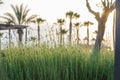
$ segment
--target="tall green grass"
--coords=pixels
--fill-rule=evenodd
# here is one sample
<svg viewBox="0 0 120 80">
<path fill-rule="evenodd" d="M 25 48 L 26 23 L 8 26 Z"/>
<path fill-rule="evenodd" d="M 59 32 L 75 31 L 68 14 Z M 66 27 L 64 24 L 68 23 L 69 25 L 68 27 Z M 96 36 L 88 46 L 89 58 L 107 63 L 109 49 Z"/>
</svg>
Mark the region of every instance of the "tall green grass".
<svg viewBox="0 0 120 80">
<path fill-rule="evenodd" d="M 113 72 L 114 56 L 113 52 L 104 50 L 100 53 L 102 54 L 95 55 L 97 54 L 92 54 L 82 47 L 77 47 L 73 46 L 69 47 L 62 47 L 50 48 L 46 46 L 40 46 L 42 47 L 38 47 L 34 48 L 35 47 L 14 48 L 8 49 L 4 51 L 0 51 L 0 80 L 113 80 Z"/>
</svg>

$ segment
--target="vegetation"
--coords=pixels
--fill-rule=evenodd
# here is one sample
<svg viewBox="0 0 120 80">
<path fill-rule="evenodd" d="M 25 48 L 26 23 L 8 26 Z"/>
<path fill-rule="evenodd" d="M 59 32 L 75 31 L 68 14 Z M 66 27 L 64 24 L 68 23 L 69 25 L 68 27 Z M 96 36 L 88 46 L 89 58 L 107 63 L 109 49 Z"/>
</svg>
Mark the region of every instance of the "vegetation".
<svg viewBox="0 0 120 80">
<path fill-rule="evenodd" d="M 51 48 L 47 46 L 44 45 L 39 47 L 33 48 L 35 47 L 12 48 L 2 51 L 0 51 L 0 80 L 113 80 L 113 71 L 114 59 L 113 52 L 105 50 L 102 50 L 101 54 L 98 54 L 93 56 L 90 52 L 86 51 L 85 46 L 77 47 L 73 46 L 65 47 L 59 47 Z"/>
<path fill-rule="evenodd" d="M 79 18 L 80 16 L 78 13 L 71 11 L 66 12 L 66 17 L 70 18 L 69 19 L 69 30 L 61 28 L 65 23 L 65 19 L 57 19 L 57 24 L 59 24 L 59 32 L 60 36 L 58 34 L 58 38 L 60 37 L 59 42 L 54 42 L 56 41 L 52 38 L 55 38 L 53 32 L 55 30 L 52 30 L 54 26 L 49 26 L 47 23 L 48 27 L 49 34 L 45 35 L 49 37 L 50 37 L 50 40 L 51 44 L 48 43 L 47 44 L 41 43 L 42 38 L 40 32 L 41 32 L 40 27 L 41 29 L 40 24 L 41 24 L 47 20 L 40 17 L 37 17 L 37 15 L 34 15 L 28 16 L 29 11 L 31 10 L 22 4 L 20 6 L 16 5 L 17 6 L 11 5 L 11 6 L 13 10 L 13 13 L 8 12 L 3 15 L 5 16 L 0 16 L 5 20 L 5 24 L 27 25 L 32 22 L 35 22 L 37 25 L 37 31 L 38 43 L 36 44 L 37 39 L 35 36 L 31 36 L 30 41 L 33 41 L 32 46 L 22 46 L 12 47 L 5 49 L 1 50 L 1 39 L 4 33 L 0 33 L 0 80 L 113 80 L 114 62 L 114 56 L 113 51 L 105 47 L 101 47 L 101 42 L 103 39 L 104 34 L 105 30 L 105 25 L 109 15 L 114 9 L 115 7 L 115 3 L 111 0 L 112 1 L 106 0 L 101 0 L 102 5 L 103 9 L 103 13 L 101 14 L 92 10 L 88 1 L 89 0 L 86 0 L 86 5 L 90 13 L 92 13 L 95 17 L 98 23 L 98 30 L 93 33 L 97 34 L 94 48 L 92 52 L 92 47 L 89 43 L 89 26 L 94 24 L 90 21 L 84 22 L 82 25 L 81 22 L 78 22 L 74 23 L 76 30 L 77 46 L 72 43 L 73 20 Z M 86 36 L 87 42 L 87 47 L 83 44 L 79 44 L 80 37 L 79 32 L 79 27 L 83 26 L 83 25 L 87 27 L 87 38 Z M 23 39 L 22 41 L 23 33 L 23 29 L 19 28 L 17 31 L 19 39 L 19 43 L 21 46 Z M 63 44 L 65 43 L 64 39 L 64 35 L 69 31 L 69 36 L 68 42 L 69 40 L 69 45 Z M 11 39 L 10 33 L 11 35 L 11 29 L 9 29 L 9 44 Z M 26 27 L 25 38 L 26 43 L 27 41 L 27 29 Z M 0 0 L 0 4 L 4 3 Z M 56 44 L 60 43 L 60 45 L 56 46 Z M 101 48 L 101 53 L 100 50 L 100 46 Z M 54 44 L 52 44 L 53 40 Z M 47 37 L 46 38 L 47 41 Z"/>
</svg>

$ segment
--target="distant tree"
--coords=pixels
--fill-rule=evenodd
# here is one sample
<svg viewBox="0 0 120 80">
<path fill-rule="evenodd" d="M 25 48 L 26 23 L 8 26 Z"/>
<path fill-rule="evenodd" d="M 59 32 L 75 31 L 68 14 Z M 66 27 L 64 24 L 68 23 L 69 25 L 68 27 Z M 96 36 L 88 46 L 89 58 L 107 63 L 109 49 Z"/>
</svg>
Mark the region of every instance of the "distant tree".
<svg viewBox="0 0 120 80">
<path fill-rule="evenodd" d="M 40 42 L 40 24 L 42 24 L 45 20 L 39 17 L 39 18 L 36 19 L 36 22 L 38 26 L 37 30 L 38 32 L 38 45 Z"/>
<path fill-rule="evenodd" d="M 29 23 L 34 23 L 35 19 L 36 19 L 37 15 L 31 15 L 26 21 L 27 26 Z M 27 41 L 28 37 L 27 38 L 28 34 L 28 30 L 26 26 L 25 31 L 25 42 L 27 45 Z"/>
<path fill-rule="evenodd" d="M 70 21 L 69 26 L 69 43 L 71 44 L 72 31 L 72 20 L 75 18 L 76 19 L 80 17 L 81 16 L 77 13 L 72 12 L 74 11 L 69 11 L 67 12 L 66 13 L 66 17 L 68 17 Z"/>
<path fill-rule="evenodd" d="M 60 45 L 62 45 L 62 27 L 65 23 L 65 19 L 57 19 L 57 24 L 61 27 L 59 28 L 60 34 Z"/>
<path fill-rule="evenodd" d="M 98 31 L 95 43 L 93 51 L 93 53 L 96 52 L 94 53 L 98 52 L 99 53 L 100 52 L 101 42 L 102 42 L 105 30 L 105 25 L 109 15 L 115 8 L 115 0 L 113 3 L 113 0 L 101 0 L 102 5 L 103 9 L 103 11 L 101 15 L 100 16 L 100 12 L 96 12 L 93 10 L 92 10 L 88 1 L 89 0 L 86 0 L 86 5 L 90 13 L 92 13 L 95 17 L 96 21 L 97 19 L 98 25 Z"/>
<path fill-rule="evenodd" d="M 80 22 L 76 22 L 75 24 L 74 22 L 74 25 L 76 29 L 76 35 L 77 41 L 77 45 L 79 45 L 80 38 L 79 35 L 79 27 L 83 26 L 82 25 Z"/>
<path fill-rule="evenodd" d="M 32 15 L 28 17 L 28 12 L 29 14 L 30 9 L 27 8 L 27 6 L 24 6 L 22 3 L 20 6 L 16 5 L 17 6 L 11 5 L 13 12 L 14 13 L 10 13 L 8 12 L 3 15 L 5 16 L 1 16 L 2 18 L 6 20 L 6 21 L 11 23 L 12 24 L 22 25 L 26 24 L 33 19 L 36 15 Z M 19 28 L 17 31 L 19 38 L 19 45 L 22 45 L 23 29 Z"/>
<path fill-rule="evenodd" d="M 89 29 L 90 25 L 93 25 L 94 23 L 89 21 L 85 21 L 87 22 L 84 22 L 84 26 L 88 27 L 87 28 L 87 45 L 89 45 Z"/>
<path fill-rule="evenodd" d="M 64 40 L 64 36 L 68 31 L 64 29 L 63 28 L 60 32 L 62 35 L 62 42 L 64 46 L 65 41 Z"/>
</svg>

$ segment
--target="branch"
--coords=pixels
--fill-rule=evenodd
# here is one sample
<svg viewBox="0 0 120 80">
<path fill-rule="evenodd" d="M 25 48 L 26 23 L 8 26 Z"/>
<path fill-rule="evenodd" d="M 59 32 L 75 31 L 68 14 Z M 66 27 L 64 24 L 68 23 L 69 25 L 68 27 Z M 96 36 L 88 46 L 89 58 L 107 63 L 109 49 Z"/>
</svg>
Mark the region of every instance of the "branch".
<svg viewBox="0 0 120 80">
<path fill-rule="evenodd" d="M 100 17 L 99 12 L 96 12 L 92 10 L 88 1 L 89 0 L 86 0 L 86 5 L 90 13 L 91 13 L 96 16 L 95 17 L 98 21 Z"/>
<path fill-rule="evenodd" d="M 105 1 L 101 0 L 103 7 L 106 8 L 106 1 L 104 0 Z"/>
<path fill-rule="evenodd" d="M 111 0 L 111 3 L 109 4 L 111 4 L 109 8 L 109 12 L 111 12 L 115 9 L 116 3 L 116 2 L 115 0 L 113 4 Z"/>
<path fill-rule="evenodd" d="M 110 8 L 111 10 L 111 11 L 115 9 L 116 5 L 116 1 L 115 1 Z"/>
</svg>

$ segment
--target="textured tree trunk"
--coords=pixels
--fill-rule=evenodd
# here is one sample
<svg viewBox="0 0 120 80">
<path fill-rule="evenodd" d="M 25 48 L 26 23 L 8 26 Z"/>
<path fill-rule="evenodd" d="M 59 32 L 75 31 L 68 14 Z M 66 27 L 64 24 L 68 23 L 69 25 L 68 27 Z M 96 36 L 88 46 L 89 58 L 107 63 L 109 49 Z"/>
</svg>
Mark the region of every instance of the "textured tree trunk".
<svg viewBox="0 0 120 80">
<path fill-rule="evenodd" d="M 89 45 L 89 26 L 87 26 L 87 45 Z"/>
<path fill-rule="evenodd" d="M 106 22 L 100 20 L 100 22 L 98 22 L 98 31 L 95 43 L 93 51 L 93 53 L 97 53 L 95 52 L 100 53 L 101 42 L 102 42 L 105 30 L 105 24 Z"/>
<path fill-rule="evenodd" d="M 71 42 L 72 40 L 71 41 L 72 33 L 72 19 L 70 19 L 69 30 L 69 43 L 71 46 Z"/>
<path fill-rule="evenodd" d="M 60 45 L 62 45 L 62 33 L 61 30 L 62 32 L 62 27 L 60 27 Z"/>
<path fill-rule="evenodd" d="M 38 24 L 38 44 L 40 44 L 40 26 Z"/>
<path fill-rule="evenodd" d="M 115 58 L 114 71 L 114 80 L 120 80 L 120 0 L 116 0 L 116 34 L 115 39 L 116 37 L 115 42 Z"/>
<path fill-rule="evenodd" d="M 19 46 L 24 45 L 22 43 L 23 31 L 22 29 L 18 29 L 18 33 L 19 39 Z"/>
</svg>

